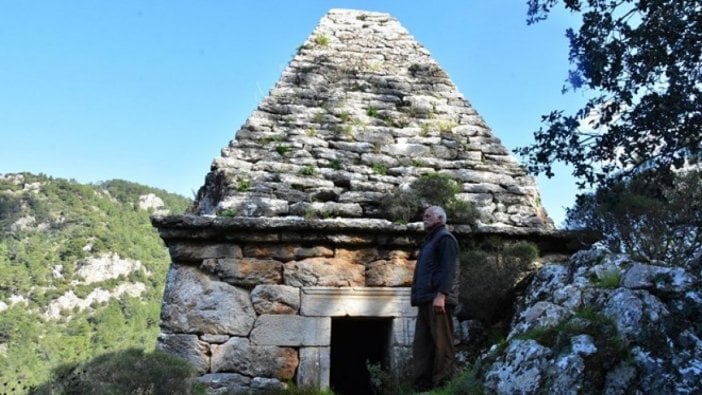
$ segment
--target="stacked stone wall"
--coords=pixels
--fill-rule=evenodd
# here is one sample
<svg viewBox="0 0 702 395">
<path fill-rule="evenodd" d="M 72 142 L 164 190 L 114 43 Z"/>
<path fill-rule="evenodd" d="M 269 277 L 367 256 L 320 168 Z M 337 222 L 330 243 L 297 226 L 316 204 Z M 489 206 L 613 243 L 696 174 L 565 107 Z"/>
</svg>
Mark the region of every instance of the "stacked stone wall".
<svg viewBox="0 0 702 395">
<path fill-rule="evenodd" d="M 370 317 L 391 319 L 391 342 L 387 351 L 389 367 L 399 375 L 408 366 L 416 312 L 409 302 L 409 294 L 418 246 L 424 234 L 419 223 L 400 225 L 381 220 L 366 219 L 306 220 L 302 218 L 233 218 L 190 216 L 152 217 L 169 249 L 172 261 L 165 287 L 161 316 L 162 332 L 158 340 L 158 348 L 190 361 L 211 393 L 284 388 L 289 381 L 303 387 L 325 388 L 329 386 L 331 333 L 331 322 L 334 317 Z M 452 229 L 462 243 L 481 237 L 495 237 L 497 233 L 457 226 Z M 555 234 L 544 233 L 542 239 L 554 238 L 552 245 L 563 245 Z M 457 325 L 457 339 L 468 340 L 461 325 Z M 514 237 L 524 238 L 529 235 L 503 234 L 503 238 Z"/>
<path fill-rule="evenodd" d="M 407 362 L 397 358 L 408 356 L 415 312 L 409 304 L 409 292 L 416 255 L 418 232 L 404 234 L 356 229 L 328 229 L 324 231 L 286 227 L 254 229 L 234 220 L 211 219 L 207 222 L 192 216 L 193 222 L 179 228 L 161 228 L 161 234 L 167 242 L 172 260 L 166 283 L 161 316 L 162 333 L 158 340 L 159 348 L 188 360 L 197 370 L 210 392 L 284 388 L 289 380 L 302 387 L 325 387 L 329 385 L 329 359 L 332 316 L 393 317 L 393 339 L 389 352 L 394 366 Z M 231 222 L 224 232 L 216 225 Z"/>
</svg>

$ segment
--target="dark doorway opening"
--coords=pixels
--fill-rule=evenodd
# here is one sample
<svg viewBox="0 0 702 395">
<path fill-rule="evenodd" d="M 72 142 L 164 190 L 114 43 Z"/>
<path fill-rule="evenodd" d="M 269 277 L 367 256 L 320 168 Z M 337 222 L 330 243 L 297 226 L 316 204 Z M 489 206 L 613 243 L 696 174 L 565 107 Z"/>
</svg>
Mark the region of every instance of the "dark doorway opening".
<svg viewBox="0 0 702 395">
<path fill-rule="evenodd" d="M 341 395 L 372 394 L 371 378 L 366 363 L 379 364 L 385 370 L 389 361 L 389 349 L 392 333 L 392 318 L 341 317 L 332 319 L 331 334 L 330 369 L 330 385 L 335 394 Z"/>
</svg>

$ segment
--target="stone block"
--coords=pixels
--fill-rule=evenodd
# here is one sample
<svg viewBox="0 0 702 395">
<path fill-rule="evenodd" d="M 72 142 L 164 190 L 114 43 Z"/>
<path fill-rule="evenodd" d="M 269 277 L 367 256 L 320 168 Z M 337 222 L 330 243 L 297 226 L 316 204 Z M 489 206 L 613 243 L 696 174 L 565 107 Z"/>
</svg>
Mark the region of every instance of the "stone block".
<svg viewBox="0 0 702 395">
<path fill-rule="evenodd" d="M 283 272 L 284 284 L 297 287 L 304 286 L 362 286 L 365 282 L 365 266 L 353 264 L 342 259 L 334 258 L 319 257 L 285 263 Z"/>
<path fill-rule="evenodd" d="M 365 265 L 377 259 L 379 254 L 376 248 L 368 248 L 354 249 L 338 248 L 334 250 L 334 257 L 340 259 L 344 260 L 350 263 L 356 264 L 360 264 Z"/>
<path fill-rule="evenodd" d="M 200 262 L 205 259 L 210 258 L 238 258 L 242 257 L 242 250 L 238 245 L 232 244 L 202 244 L 183 242 L 173 242 L 169 244 L 169 250 L 172 261 L 184 263 L 195 262 Z"/>
<path fill-rule="evenodd" d="M 402 259 L 397 259 L 393 260 L 379 260 L 371 263 L 367 266 L 366 275 L 366 286 L 373 287 L 384 287 L 411 286 L 414 268 L 416 262 Z"/>
<path fill-rule="evenodd" d="M 331 339 L 331 317 L 305 317 L 294 315 L 262 315 L 256 321 L 250 337 L 252 343 L 259 345 L 290 346 L 329 346 Z"/>
<path fill-rule="evenodd" d="M 203 261 L 202 269 L 215 274 L 225 282 L 239 286 L 248 287 L 252 287 L 258 284 L 278 284 L 282 282 L 282 263 L 269 259 L 243 258 L 237 259 L 207 259 Z"/>
<path fill-rule="evenodd" d="M 300 293 L 299 288 L 283 285 L 257 285 L 251 293 L 251 300 L 256 311 L 259 315 L 270 314 L 297 314 L 300 306 Z"/>
<path fill-rule="evenodd" d="M 411 346 L 413 343 L 415 329 L 416 317 L 398 317 L 392 320 L 392 344 L 402 346 Z"/>
<path fill-rule="evenodd" d="M 249 390 L 251 381 L 250 377 L 234 373 L 216 373 L 212 374 L 206 374 L 195 379 L 197 382 L 202 384 L 207 388 L 206 393 L 209 394 L 221 394 L 244 393 Z"/>
<path fill-rule="evenodd" d="M 294 258 L 298 260 L 307 258 L 318 257 L 330 257 L 334 256 L 334 250 L 326 247 L 320 246 L 305 248 L 296 248 L 294 252 Z"/>
<path fill-rule="evenodd" d="M 199 340 L 197 335 L 181 334 L 160 334 L 157 340 L 157 349 L 182 359 L 190 363 L 197 372 L 201 374 L 207 372 L 210 368 L 209 347 L 208 343 Z"/>
<path fill-rule="evenodd" d="M 213 281 L 210 277 L 190 266 L 172 265 L 167 276 L 161 313 L 161 327 L 174 332 L 189 333 L 206 333 L 214 335 L 247 335 L 253 326 L 255 318 L 255 312 L 248 292 L 223 282 Z"/>
<path fill-rule="evenodd" d="M 229 340 L 230 336 L 226 335 L 220 335 L 204 334 L 200 336 L 200 339 L 205 342 L 215 344 L 220 344 L 224 343 Z"/>
<path fill-rule="evenodd" d="M 248 338 L 234 337 L 224 344 L 212 346 L 211 373 L 236 373 L 252 377 L 267 377 L 282 380 L 288 380 L 292 379 L 299 363 L 298 352 L 294 349 L 285 347 L 252 345 Z"/>
<path fill-rule="evenodd" d="M 266 393 L 267 392 L 271 392 L 275 393 L 279 391 L 284 391 L 289 387 L 286 383 L 274 378 L 256 377 L 251 380 L 250 386 L 252 390 L 254 390 Z"/>
<path fill-rule="evenodd" d="M 412 346 L 407 346 L 395 345 L 390 347 L 389 352 L 390 368 L 391 374 L 398 378 L 407 377 L 408 373 L 412 372 Z"/>
<path fill-rule="evenodd" d="M 296 385 L 300 388 L 309 389 L 324 389 L 329 388 L 330 382 L 330 369 L 331 365 L 330 358 L 330 347 L 302 347 L 299 351 L 300 364 L 298 368 Z"/>
<path fill-rule="evenodd" d="M 410 305 L 410 288 L 364 288 L 360 287 L 346 288 L 320 287 L 303 287 L 301 297 L 301 316 L 340 316 L 373 317 L 416 317 L 416 309 Z"/>
</svg>

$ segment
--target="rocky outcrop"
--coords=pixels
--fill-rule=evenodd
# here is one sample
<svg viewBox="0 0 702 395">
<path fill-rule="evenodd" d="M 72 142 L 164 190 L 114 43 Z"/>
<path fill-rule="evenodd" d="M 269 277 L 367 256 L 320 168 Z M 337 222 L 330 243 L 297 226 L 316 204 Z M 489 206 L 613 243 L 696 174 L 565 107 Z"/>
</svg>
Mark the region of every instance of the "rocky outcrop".
<svg viewBox="0 0 702 395">
<path fill-rule="evenodd" d="M 635 261 L 627 256 L 613 254 L 599 246 L 572 255 L 569 262 L 547 264 L 537 273 L 522 299 L 514 317 L 506 346 L 492 348 L 482 361 L 488 364 L 484 374 L 484 382 L 487 392 L 500 394 L 577 393 L 627 394 L 632 393 L 666 393 L 689 394 L 702 392 L 702 326 L 699 318 L 702 311 L 702 289 L 699 277 L 680 268 L 654 265 Z"/>
</svg>

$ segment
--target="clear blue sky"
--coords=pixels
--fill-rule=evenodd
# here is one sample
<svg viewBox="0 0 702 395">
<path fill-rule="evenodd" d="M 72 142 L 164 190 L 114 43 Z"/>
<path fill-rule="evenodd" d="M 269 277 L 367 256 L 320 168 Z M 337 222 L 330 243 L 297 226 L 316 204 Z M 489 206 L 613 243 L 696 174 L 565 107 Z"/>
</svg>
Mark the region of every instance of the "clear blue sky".
<svg viewBox="0 0 702 395">
<path fill-rule="evenodd" d="M 99 0 L 44 1 L 0 0 L 0 173 L 27 171 L 89 183 L 117 178 L 137 182 L 193 197 L 214 159 L 272 87 L 295 52 L 330 8 L 349 8 L 389 12 L 427 48 L 508 149 L 531 143 L 541 115 L 555 108 L 573 109 L 584 99 L 580 93 L 562 95 L 560 91 L 568 71 L 565 29 L 576 21 L 565 13 L 533 26 L 526 26 L 526 0 L 385 1 L 257 1 Z M 561 169 L 555 178 L 538 177 L 543 203 L 558 225 L 564 218 L 564 208 L 572 205 L 577 188 L 567 169 Z"/>
</svg>

